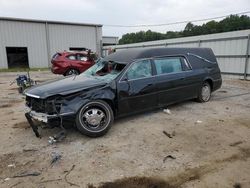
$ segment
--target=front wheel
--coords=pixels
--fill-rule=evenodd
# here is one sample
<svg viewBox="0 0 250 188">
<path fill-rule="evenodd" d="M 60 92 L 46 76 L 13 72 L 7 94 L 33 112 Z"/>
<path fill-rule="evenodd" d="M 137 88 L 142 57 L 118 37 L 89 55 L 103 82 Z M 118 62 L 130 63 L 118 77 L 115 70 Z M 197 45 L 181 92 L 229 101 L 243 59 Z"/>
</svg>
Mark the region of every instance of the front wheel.
<svg viewBox="0 0 250 188">
<path fill-rule="evenodd" d="M 201 88 L 200 89 L 199 93 L 198 94 L 198 99 L 197 97 L 198 102 L 208 102 L 210 100 L 211 96 L 211 87 L 209 83 L 208 82 L 204 82 Z"/>
<path fill-rule="evenodd" d="M 105 101 L 97 100 L 98 101 L 94 101 L 90 102 L 82 107 L 78 113 L 76 119 L 76 124 L 77 128 L 81 133 L 91 137 L 98 137 L 103 135 L 107 133 L 109 129 L 110 129 L 113 122 L 114 118 L 113 112 L 111 108 Z"/>
</svg>

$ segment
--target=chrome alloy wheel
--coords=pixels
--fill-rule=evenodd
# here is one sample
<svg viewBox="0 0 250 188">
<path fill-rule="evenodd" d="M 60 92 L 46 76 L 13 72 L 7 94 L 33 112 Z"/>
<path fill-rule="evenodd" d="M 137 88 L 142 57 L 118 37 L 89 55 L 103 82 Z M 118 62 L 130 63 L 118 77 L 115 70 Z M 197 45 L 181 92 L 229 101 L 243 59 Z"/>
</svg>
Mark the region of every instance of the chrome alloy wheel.
<svg viewBox="0 0 250 188">
<path fill-rule="evenodd" d="M 83 126 L 87 128 L 88 130 L 95 131 L 99 131 L 103 129 L 104 129 L 107 124 L 108 119 L 106 115 L 106 113 L 103 109 L 95 107 L 92 107 L 83 112 L 81 120 Z"/>
<path fill-rule="evenodd" d="M 76 119 L 76 126 L 77 128 L 81 133 L 91 137 L 98 137 L 103 135 L 107 133 L 111 126 L 114 120 L 114 115 L 112 109 L 107 102 L 100 100 L 94 100 L 96 101 L 91 101 L 86 104 L 83 106 L 81 108 L 77 114 Z"/>
<path fill-rule="evenodd" d="M 84 113 L 84 117 L 86 118 L 87 123 L 95 127 L 96 126 L 100 125 L 101 122 L 105 116 L 105 115 L 102 110 L 101 110 L 94 108 L 89 110 L 88 110 Z"/>
<path fill-rule="evenodd" d="M 205 85 L 202 87 L 201 94 L 202 100 L 205 101 L 205 102 L 209 100 L 211 95 L 211 89 L 209 85 Z"/>
</svg>

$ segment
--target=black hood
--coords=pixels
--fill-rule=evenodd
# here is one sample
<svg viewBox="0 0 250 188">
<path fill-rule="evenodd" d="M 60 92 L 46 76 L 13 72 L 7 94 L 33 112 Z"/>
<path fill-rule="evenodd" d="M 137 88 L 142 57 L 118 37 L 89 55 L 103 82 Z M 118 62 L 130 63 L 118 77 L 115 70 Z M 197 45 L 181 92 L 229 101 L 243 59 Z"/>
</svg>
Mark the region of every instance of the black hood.
<svg viewBox="0 0 250 188">
<path fill-rule="evenodd" d="M 74 76 L 68 77 L 58 80 L 49 82 L 39 85 L 32 87 L 24 92 L 26 95 L 44 99 L 45 98 L 55 95 L 65 95 L 94 87 L 100 86 L 101 87 L 107 84 L 107 83 L 98 79 L 82 76 L 84 75 L 80 75 L 78 76 Z"/>
</svg>

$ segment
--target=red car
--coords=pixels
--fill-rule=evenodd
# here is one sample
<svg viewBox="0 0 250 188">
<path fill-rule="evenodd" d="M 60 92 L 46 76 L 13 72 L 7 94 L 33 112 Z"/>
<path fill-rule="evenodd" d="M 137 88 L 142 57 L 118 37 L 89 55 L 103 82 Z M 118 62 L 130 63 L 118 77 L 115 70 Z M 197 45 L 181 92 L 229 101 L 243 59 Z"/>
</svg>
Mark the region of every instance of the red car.
<svg viewBox="0 0 250 188">
<path fill-rule="evenodd" d="M 53 56 L 51 61 L 52 65 L 51 70 L 54 74 L 61 74 L 65 76 L 75 74 L 77 75 L 83 72 L 95 64 L 94 58 L 90 52 L 91 51 L 81 51 L 77 52 L 69 51 L 65 51 L 63 52 L 59 52 L 54 55 Z"/>
</svg>

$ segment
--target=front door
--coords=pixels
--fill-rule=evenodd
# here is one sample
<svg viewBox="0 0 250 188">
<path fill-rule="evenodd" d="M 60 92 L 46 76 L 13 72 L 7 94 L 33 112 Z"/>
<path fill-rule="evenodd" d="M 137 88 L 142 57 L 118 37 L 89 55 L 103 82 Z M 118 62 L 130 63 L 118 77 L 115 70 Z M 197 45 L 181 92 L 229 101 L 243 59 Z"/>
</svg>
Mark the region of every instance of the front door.
<svg viewBox="0 0 250 188">
<path fill-rule="evenodd" d="M 150 60 L 141 60 L 136 62 L 135 62 L 130 66 L 121 79 L 117 84 L 118 100 L 118 107 L 119 115 L 124 115 L 128 114 L 142 111 L 156 107 L 157 103 L 157 95 L 155 89 L 155 77 L 153 77 L 152 64 Z"/>
</svg>

